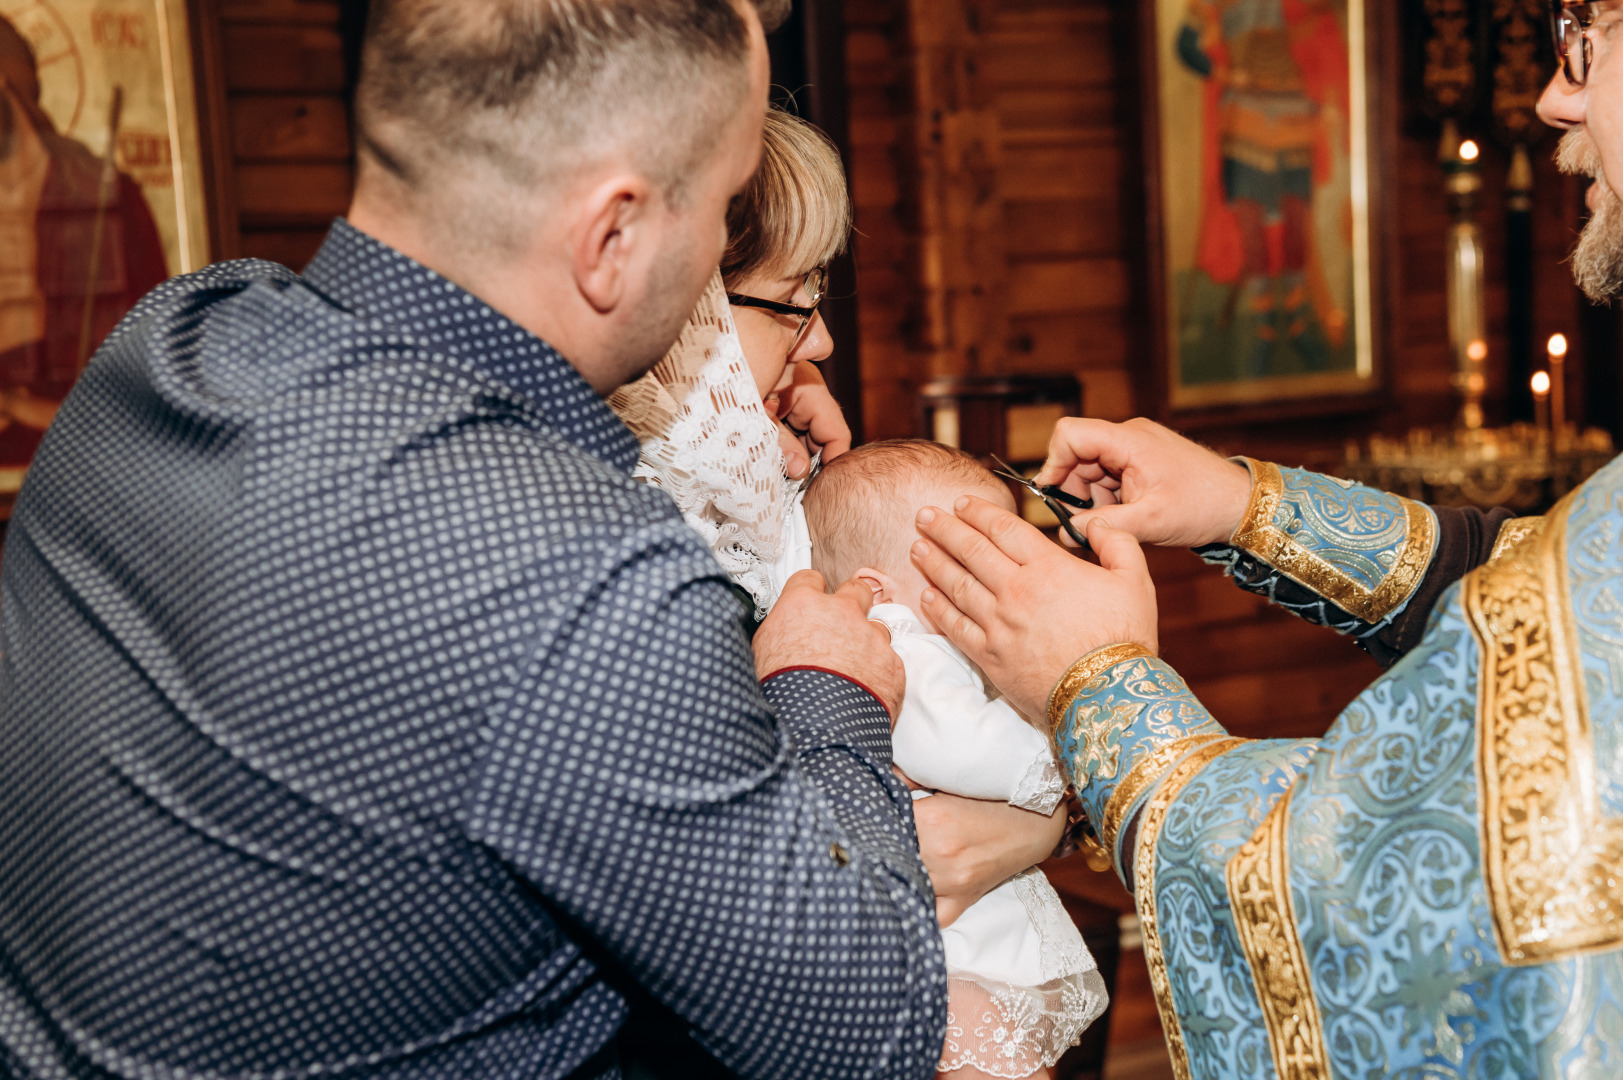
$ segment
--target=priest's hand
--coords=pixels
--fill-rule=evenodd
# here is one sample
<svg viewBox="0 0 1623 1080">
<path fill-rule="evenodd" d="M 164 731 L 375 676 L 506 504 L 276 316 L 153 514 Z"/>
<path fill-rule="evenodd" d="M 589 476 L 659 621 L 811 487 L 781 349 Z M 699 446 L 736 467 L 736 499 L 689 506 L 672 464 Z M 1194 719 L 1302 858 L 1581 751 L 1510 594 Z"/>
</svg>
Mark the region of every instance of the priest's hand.
<svg viewBox="0 0 1623 1080">
<path fill-rule="evenodd" d="M 1066 808 L 1063 802 L 1053 815 L 1044 815 L 1000 802 L 970 799 L 939 792 L 914 801 L 913 808 L 921 856 L 935 891 L 939 925 L 948 926 L 968 907 L 1005 880 L 1048 858 L 1063 838 L 1066 825 Z M 903 776 L 910 787 L 918 787 Z"/>
<path fill-rule="evenodd" d="M 922 538 L 912 547 L 912 560 L 935 587 L 922 594 L 923 609 L 940 631 L 975 661 L 1017 709 L 1031 717 L 1046 718 L 1047 698 L 1065 671 L 1080 657 L 1103 645 L 1130 641 L 1157 651 L 1157 614 L 1155 589 L 1135 537 L 1097 516 L 1088 523 L 1087 538 L 1100 563 L 1096 565 L 1061 549 L 1030 524 L 987 501 L 966 496 L 955 502 L 956 516 L 931 507 L 920 511 L 916 522 Z"/>
<path fill-rule="evenodd" d="M 866 619 L 873 602 L 873 589 L 858 579 L 849 580 L 831 595 L 825 591 L 823 575 L 807 569 L 792 576 L 753 638 L 758 677 L 763 679 L 786 668 L 813 667 L 832 671 L 862 685 L 884 705 L 894 719 L 899 713 L 905 686 L 905 676 L 899 656 L 889 647 L 889 633 L 882 625 Z"/>
<path fill-rule="evenodd" d="M 1138 419 L 1119 424 L 1089 419 L 1067 418 L 1059 422 L 1050 441 L 1048 459 L 1035 482 L 1046 485 L 1057 484 L 1072 494 L 1094 500 L 1095 508 L 1072 516 L 1079 531 L 1098 518 L 1148 544 L 1194 547 L 1228 541 L 1243 517 L 1250 498 L 1251 483 L 1249 470 L 1150 420 Z"/>
</svg>

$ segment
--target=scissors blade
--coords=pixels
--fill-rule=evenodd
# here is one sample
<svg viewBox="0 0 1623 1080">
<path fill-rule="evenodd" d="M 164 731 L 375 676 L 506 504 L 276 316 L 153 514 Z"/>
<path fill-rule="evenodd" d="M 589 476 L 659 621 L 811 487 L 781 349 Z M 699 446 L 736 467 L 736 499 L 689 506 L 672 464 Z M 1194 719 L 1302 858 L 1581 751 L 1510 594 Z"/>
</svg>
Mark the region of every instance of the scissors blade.
<svg viewBox="0 0 1623 1080">
<path fill-rule="evenodd" d="M 998 467 L 994 472 L 1004 478 L 1015 482 L 1035 494 L 1042 495 L 1035 483 L 1016 471 L 995 454 L 990 454 L 991 459 Z"/>
<path fill-rule="evenodd" d="M 1093 502 L 1075 497 L 1055 486 L 1041 486 L 1012 469 L 995 454 L 990 454 L 991 459 L 999 466 L 997 474 L 1015 482 L 1038 497 L 1054 516 L 1065 531 L 1081 548 L 1089 548 L 1086 538 L 1071 523 L 1072 510 L 1087 510 L 1092 508 Z"/>
</svg>

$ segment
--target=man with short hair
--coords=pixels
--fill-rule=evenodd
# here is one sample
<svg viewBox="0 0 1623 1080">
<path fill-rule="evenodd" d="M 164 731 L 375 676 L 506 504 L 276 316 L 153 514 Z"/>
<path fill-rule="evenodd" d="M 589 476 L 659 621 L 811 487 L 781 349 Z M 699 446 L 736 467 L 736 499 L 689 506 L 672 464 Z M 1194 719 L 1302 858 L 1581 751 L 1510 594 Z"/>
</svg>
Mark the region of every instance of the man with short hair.
<svg viewBox="0 0 1623 1080">
<path fill-rule="evenodd" d="M 793 579 L 749 650 L 724 573 L 665 496 L 630 479 L 638 446 L 601 397 L 654 364 L 675 337 L 722 254 L 725 207 L 756 167 L 766 95 L 765 40 L 755 14 L 732 0 L 374 0 L 357 103 L 359 173 L 353 206 L 302 277 L 262 261 L 225 264 L 160 286 L 116 330 L 59 413 L 15 508 L 0 583 L 0 741 L 7 747 L 0 840 L 0 1074 L 9 1077 L 613 1077 L 627 996 L 639 986 L 672 1010 L 727 1067 L 747 1077 L 927 1077 L 943 1042 L 946 982 L 932 893 L 915 847 L 909 793 L 890 773 L 889 725 L 903 679 L 859 583 L 827 596 L 815 574 Z"/>
<path fill-rule="evenodd" d="M 1154 423 L 1063 420 L 1040 482 L 1062 483 L 1099 504 L 1078 517 L 1101 565 L 1069 558 L 1019 520 L 980 500 L 961 500 L 955 514 L 924 510 L 917 559 L 940 591 L 927 595 L 926 610 L 1016 704 L 1049 717 L 1063 764 L 1139 908 L 1149 969 L 1177 1075 L 1210 1078 L 1536 1077 L 1561 1080 L 1623 1077 L 1623 457 L 1538 518 L 1428 506 L 1366 487 L 1264 462 L 1226 460 Z M 1233 739 L 1157 652 L 1155 594 L 1138 543 L 1192 545 L 1249 591 L 1350 635 L 1391 669 L 1357 697 L 1320 740 Z M 1591 218 L 1573 259 L 1579 284 L 1598 301 L 1623 297 L 1623 205 L 1611 183 L 1623 170 L 1623 2 L 1555 5 L 1562 66 L 1539 103 L 1545 120 L 1563 129 L 1562 167 L 1592 177 Z"/>
</svg>

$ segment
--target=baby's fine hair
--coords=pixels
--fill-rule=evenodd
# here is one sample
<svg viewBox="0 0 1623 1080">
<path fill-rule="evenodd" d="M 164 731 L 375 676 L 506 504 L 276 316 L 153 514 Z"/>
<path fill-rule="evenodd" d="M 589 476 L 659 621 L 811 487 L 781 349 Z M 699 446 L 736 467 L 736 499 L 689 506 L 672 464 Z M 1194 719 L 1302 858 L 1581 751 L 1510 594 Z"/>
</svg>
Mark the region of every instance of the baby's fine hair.
<svg viewBox="0 0 1623 1080">
<path fill-rule="evenodd" d="M 920 439 L 893 439 L 866 444 L 848 452 L 826 465 L 805 491 L 804 506 L 812 542 L 812 563 L 832 588 L 864 566 L 893 574 L 906 564 L 908 550 L 916 534 L 912 513 L 898 505 L 898 497 L 926 484 L 969 492 L 1003 483 L 967 453 L 932 441 Z"/>
</svg>

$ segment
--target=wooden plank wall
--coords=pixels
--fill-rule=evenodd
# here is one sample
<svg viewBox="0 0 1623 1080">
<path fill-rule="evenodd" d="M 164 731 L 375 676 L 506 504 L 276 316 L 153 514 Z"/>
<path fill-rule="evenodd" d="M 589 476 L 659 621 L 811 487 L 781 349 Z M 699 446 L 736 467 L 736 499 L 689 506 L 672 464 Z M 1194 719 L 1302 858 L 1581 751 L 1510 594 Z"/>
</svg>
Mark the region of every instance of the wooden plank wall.
<svg viewBox="0 0 1623 1080">
<path fill-rule="evenodd" d="M 1153 405 L 1135 397 L 1135 367 L 1149 363 L 1147 330 L 1135 306 L 1137 254 L 1144 242 L 1137 201 L 1142 181 L 1137 128 L 1136 6 L 1104 0 L 844 0 L 863 367 L 869 439 L 912 434 L 915 387 L 933 374 L 1072 371 L 1083 380 L 1090 414 L 1121 419 Z M 352 174 L 338 3 L 333 0 L 222 0 L 202 6 L 217 22 L 236 229 L 221 237 L 220 256 L 253 255 L 301 268 L 349 197 Z M 1341 638 L 1296 623 L 1235 590 L 1185 552 L 1158 552 L 1152 557 L 1162 601 L 1164 648 L 1222 720 L 1247 735 L 1297 735 L 1318 732 L 1374 673 L 1373 665 Z M 1444 299 L 1443 240 L 1448 211 L 1434 160 L 1436 130 L 1407 98 L 1391 109 L 1382 147 L 1394 157 L 1394 256 L 1389 261 L 1394 341 L 1391 401 L 1382 412 L 1303 425 L 1207 426 L 1200 436 L 1222 449 L 1322 467 L 1335 459 L 1347 436 L 1448 420 L 1452 410 Z M 1582 209 L 1579 186 L 1555 174 L 1546 141 L 1538 162 L 1536 324 L 1537 337 L 1576 328 L 1581 304 L 1561 263 Z M 1490 349 L 1499 356 L 1504 348 L 1503 222 L 1483 213 L 1490 267 Z M 1506 155 L 1486 141 L 1484 206 L 1498 206 Z M 1390 66 L 1381 93 L 1399 99 L 1401 66 Z M 1579 400 L 1582 364 L 1574 362 L 1569 400 Z"/>
<path fill-rule="evenodd" d="M 222 256 L 258 256 L 300 269 L 314 254 L 333 217 L 346 211 L 353 181 L 349 125 L 344 99 L 345 73 L 338 27 L 339 5 L 328 0 L 225 0 L 217 5 L 231 166 L 238 211 L 238 233 L 221 237 Z"/>
<path fill-rule="evenodd" d="M 1074 373 L 1084 382 L 1088 414 L 1117 420 L 1154 409 L 1137 371 L 1150 362 L 1148 327 L 1140 314 L 1143 170 L 1138 117 L 1137 5 L 1091 0 L 845 0 L 862 349 L 868 439 L 914 434 L 912 399 L 920 382 L 939 374 Z M 1390 163 L 1388 280 L 1393 344 L 1389 401 L 1376 411 L 1338 418 L 1245 425 L 1205 422 L 1198 437 L 1223 450 L 1318 467 L 1332 465 L 1350 436 L 1448 423 L 1454 410 L 1446 320 L 1444 246 L 1449 211 L 1435 159 L 1438 129 L 1404 93 L 1404 64 L 1390 61 L 1374 74 L 1384 120 L 1374 151 Z M 1312 735 L 1322 729 L 1376 671 L 1349 643 L 1272 611 L 1237 591 L 1187 553 L 1158 551 L 1153 557 L 1162 601 L 1165 648 L 1221 719 L 1245 735 Z M 1549 138 L 1537 154 L 1535 334 L 1575 333 L 1581 301 L 1562 262 L 1582 210 L 1579 185 L 1555 173 Z M 1505 351 L 1504 219 L 1485 208 L 1481 216 L 1489 258 L 1490 356 Z M 1500 206 L 1508 154 L 1484 139 L 1484 208 Z M 1490 406 L 1505 393 L 1502 373 L 1490 384 Z M 975 308 L 986 297 L 996 297 L 999 318 Z"/>
<path fill-rule="evenodd" d="M 1155 410 L 1136 374 L 1152 360 L 1141 301 L 1143 175 L 1139 113 L 1138 5 L 1091 0 L 845 0 L 863 356 L 870 438 L 911 434 L 911 397 L 919 382 L 940 373 L 1075 372 L 1085 384 L 1089 413 L 1112 419 Z M 1383 262 L 1391 304 L 1390 398 L 1383 409 L 1346 420 L 1249 429 L 1208 422 L 1207 438 L 1314 463 L 1333 459 L 1348 435 L 1448 422 L 1454 409 L 1444 301 L 1444 238 L 1449 212 L 1435 160 L 1437 129 L 1406 90 L 1414 38 L 1394 33 L 1401 46 L 1373 76 L 1385 120 L 1373 146 L 1392 180 L 1386 201 L 1391 246 Z M 1579 185 L 1555 173 L 1548 138 L 1536 152 L 1536 338 L 1578 329 L 1580 301 L 1561 262 L 1582 212 Z M 1477 131 L 1466 130 L 1484 141 L 1483 223 L 1489 259 L 1490 356 L 1505 355 L 1504 220 L 1499 213 L 1507 154 Z M 973 116 L 974 154 L 952 154 L 955 125 Z M 997 297 L 1000 319 L 961 314 L 980 295 Z M 998 243 L 965 243 L 963 234 L 996 230 Z M 969 250 L 980 258 L 972 269 L 954 265 L 953 255 Z M 1502 374 L 1490 384 L 1490 407 L 1505 394 Z"/>
</svg>

